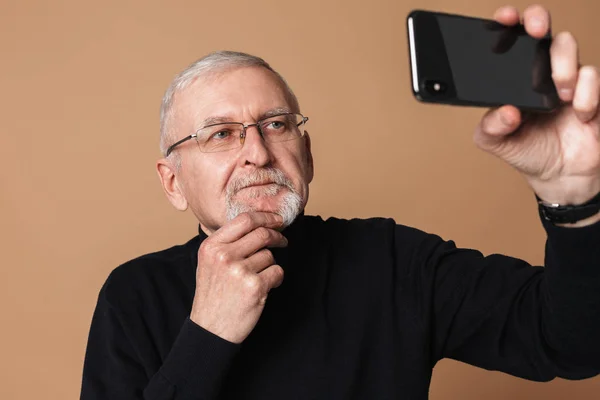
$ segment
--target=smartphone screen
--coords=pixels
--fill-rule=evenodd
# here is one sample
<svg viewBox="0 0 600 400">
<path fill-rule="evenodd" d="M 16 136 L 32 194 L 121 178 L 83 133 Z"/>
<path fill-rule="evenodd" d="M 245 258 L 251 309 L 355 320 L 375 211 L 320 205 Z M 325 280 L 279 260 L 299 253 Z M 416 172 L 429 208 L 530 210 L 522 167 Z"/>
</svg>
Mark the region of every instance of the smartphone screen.
<svg viewBox="0 0 600 400">
<path fill-rule="evenodd" d="M 522 109 L 546 111 L 556 108 L 560 102 L 551 77 L 549 49 L 551 42 L 550 36 L 538 40 L 528 35 L 522 25 L 507 27 L 493 21 L 462 16 L 424 11 L 414 11 L 407 17 L 413 94 L 420 100 L 428 102 L 489 107 L 510 104 Z"/>
</svg>

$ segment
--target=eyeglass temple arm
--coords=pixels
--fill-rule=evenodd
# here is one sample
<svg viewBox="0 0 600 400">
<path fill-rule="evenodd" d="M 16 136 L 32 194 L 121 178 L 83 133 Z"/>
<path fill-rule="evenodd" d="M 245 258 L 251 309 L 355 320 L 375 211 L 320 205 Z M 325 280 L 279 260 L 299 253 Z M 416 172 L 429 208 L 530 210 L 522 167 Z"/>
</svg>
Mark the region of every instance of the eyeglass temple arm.
<svg viewBox="0 0 600 400">
<path fill-rule="evenodd" d="M 306 123 L 309 119 L 308 117 L 302 116 L 303 117 L 301 123 L 300 121 L 297 125 L 298 127 L 304 123 Z M 302 115 L 301 113 L 300 115 Z"/>
<path fill-rule="evenodd" d="M 178 146 L 183 143 L 189 140 L 197 137 L 197 134 L 192 134 L 180 140 L 173 144 L 168 148 L 166 152 L 165 157 L 168 157 L 173 150 Z"/>
</svg>

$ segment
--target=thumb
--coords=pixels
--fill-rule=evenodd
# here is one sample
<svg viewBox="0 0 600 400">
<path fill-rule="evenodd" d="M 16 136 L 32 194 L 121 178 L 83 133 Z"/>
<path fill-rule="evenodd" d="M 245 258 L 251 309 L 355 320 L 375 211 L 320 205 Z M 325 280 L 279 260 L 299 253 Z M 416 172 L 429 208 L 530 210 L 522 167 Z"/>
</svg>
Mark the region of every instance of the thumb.
<svg viewBox="0 0 600 400">
<path fill-rule="evenodd" d="M 522 117 L 520 111 L 515 107 L 509 105 L 489 110 L 482 118 L 476 129 L 474 139 L 477 146 L 486 151 L 494 152 L 496 148 L 504 143 L 508 138 L 508 136 L 515 132 L 519 127 L 522 121 Z"/>
</svg>

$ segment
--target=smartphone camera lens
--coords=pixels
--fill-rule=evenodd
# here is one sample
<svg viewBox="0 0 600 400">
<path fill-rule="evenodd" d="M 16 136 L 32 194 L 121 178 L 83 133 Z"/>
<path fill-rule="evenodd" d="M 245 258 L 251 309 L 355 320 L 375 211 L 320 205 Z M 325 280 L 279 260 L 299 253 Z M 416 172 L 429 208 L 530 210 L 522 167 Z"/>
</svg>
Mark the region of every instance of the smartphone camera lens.
<svg viewBox="0 0 600 400">
<path fill-rule="evenodd" d="M 426 80 L 424 83 L 424 87 L 427 92 L 432 95 L 441 95 L 445 94 L 448 88 L 447 84 L 442 81 L 438 80 Z"/>
</svg>

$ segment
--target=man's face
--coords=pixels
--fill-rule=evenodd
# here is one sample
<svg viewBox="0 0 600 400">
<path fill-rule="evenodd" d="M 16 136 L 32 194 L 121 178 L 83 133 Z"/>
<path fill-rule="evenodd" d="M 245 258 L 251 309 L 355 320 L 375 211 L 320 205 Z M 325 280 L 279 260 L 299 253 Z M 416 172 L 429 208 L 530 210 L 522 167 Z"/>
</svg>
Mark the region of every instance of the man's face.
<svg viewBox="0 0 600 400">
<path fill-rule="evenodd" d="M 313 175 L 312 157 L 310 151 L 310 141 L 307 135 L 295 140 L 265 144 L 256 127 L 249 127 L 246 132 L 246 137 L 242 147 L 222 152 L 204 153 L 200 151 L 195 141 L 190 140 L 176 149 L 181 160 L 181 168 L 177 171 L 171 168 L 179 191 L 198 219 L 204 231 L 210 233 L 221 227 L 228 219 L 243 211 L 277 212 L 295 199 L 299 210 L 303 209 L 308 199 L 308 187 Z M 172 129 L 176 141 L 203 127 L 207 118 L 223 117 L 228 122 L 254 123 L 276 109 L 292 110 L 283 86 L 273 73 L 265 68 L 247 67 L 229 70 L 221 74 L 198 79 L 176 96 L 173 106 Z"/>
</svg>

